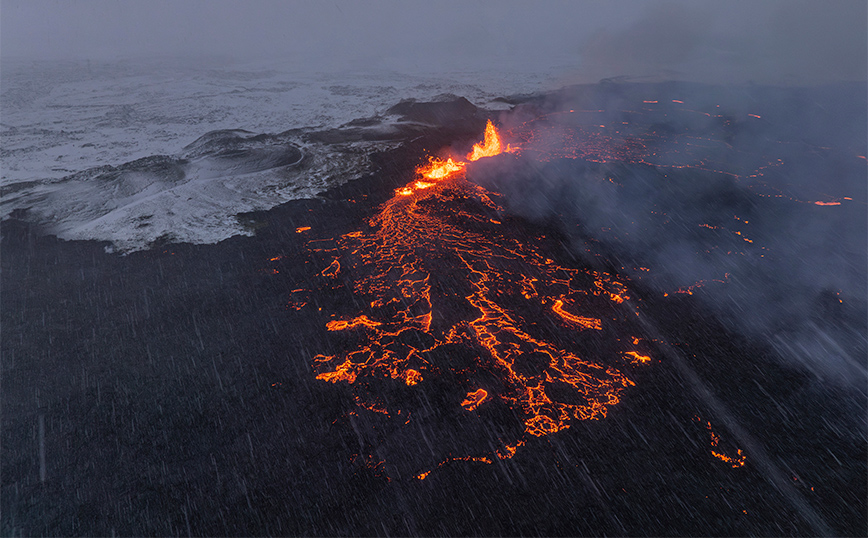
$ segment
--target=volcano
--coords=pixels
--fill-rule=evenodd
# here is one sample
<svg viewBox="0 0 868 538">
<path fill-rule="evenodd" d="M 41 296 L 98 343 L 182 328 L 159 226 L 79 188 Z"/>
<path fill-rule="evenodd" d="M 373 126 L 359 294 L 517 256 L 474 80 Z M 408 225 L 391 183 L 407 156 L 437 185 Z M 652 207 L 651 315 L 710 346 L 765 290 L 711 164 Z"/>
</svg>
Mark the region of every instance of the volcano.
<svg viewBox="0 0 868 538">
<path fill-rule="evenodd" d="M 456 534 L 631 535 L 865 535 L 865 392 L 847 381 L 863 374 L 852 359 L 865 351 L 865 308 L 843 271 L 814 271 L 833 258 L 843 268 L 862 258 L 848 226 L 865 215 L 863 134 L 844 142 L 819 128 L 795 140 L 787 124 L 798 100 L 787 91 L 608 82 L 541 95 L 503 97 L 510 111 L 497 114 L 450 95 L 434 102 L 404 101 L 382 116 L 307 135 L 305 140 L 346 149 L 354 142 L 390 141 L 370 155 L 372 172 L 309 197 L 236 217 L 250 232 L 206 246 L 162 240 L 123 256 L 107 253 L 106 242 L 58 240 L 22 209 L 3 222 L 3 526 L 10 534 L 407 535 Z M 262 137 L 231 131 L 201 138 L 206 161 L 288 178 L 306 164 L 296 137 Z M 840 179 L 819 185 L 804 178 L 831 164 Z M 821 234 L 829 223 L 841 226 L 835 238 Z M 838 112 L 820 93 L 832 124 Z"/>
</svg>

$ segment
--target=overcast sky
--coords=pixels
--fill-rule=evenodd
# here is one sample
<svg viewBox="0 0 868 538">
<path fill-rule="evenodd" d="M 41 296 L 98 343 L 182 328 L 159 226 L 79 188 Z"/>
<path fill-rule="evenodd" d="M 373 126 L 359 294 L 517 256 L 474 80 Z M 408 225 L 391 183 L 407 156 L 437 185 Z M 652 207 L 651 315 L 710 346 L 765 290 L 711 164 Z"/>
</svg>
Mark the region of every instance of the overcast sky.
<svg viewBox="0 0 868 538">
<path fill-rule="evenodd" d="M 646 1 L 624 0 L 588 1 L 360 1 L 326 0 L 306 1 L 230 0 L 1 0 L 0 5 L 0 53 L 5 58 L 57 59 L 104 59 L 158 55 L 184 57 L 211 55 L 246 61 L 279 59 L 304 70 L 381 69 L 420 72 L 486 69 L 538 71 L 554 68 L 583 73 L 586 77 L 661 75 L 716 81 L 817 82 L 832 80 L 865 80 L 868 63 L 868 3 L 864 0 L 734 0 Z"/>
</svg>

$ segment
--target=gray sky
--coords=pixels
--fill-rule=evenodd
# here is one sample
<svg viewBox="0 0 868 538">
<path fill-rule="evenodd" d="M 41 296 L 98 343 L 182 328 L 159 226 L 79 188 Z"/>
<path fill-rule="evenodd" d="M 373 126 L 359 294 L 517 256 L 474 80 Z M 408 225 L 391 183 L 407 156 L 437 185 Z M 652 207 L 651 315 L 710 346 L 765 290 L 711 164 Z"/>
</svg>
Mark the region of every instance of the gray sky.
<svg viewBox="0 0 868 538">
<path fill-rule="evenodd" d="M 741 0 L 641 1 L 631 0 L 581 1 L 370 1 L 318 0 L 314 1 L 224 0 L 1 0 L 0 5 L 0 53 L 4 57 L 98 59 L 160 55 L 183 57 L 210 55 L 242 59 L 282 60 L 304 70 L 383 69 L 430 72 L 488 69 L 535 71 L 555 67 L 591 78 L 622 75 L 671 75 L 710 81 L 817 82 L 832 80 L 865 80 L 868 61 L 868 6 L 864 0 Z"/>
</svg>

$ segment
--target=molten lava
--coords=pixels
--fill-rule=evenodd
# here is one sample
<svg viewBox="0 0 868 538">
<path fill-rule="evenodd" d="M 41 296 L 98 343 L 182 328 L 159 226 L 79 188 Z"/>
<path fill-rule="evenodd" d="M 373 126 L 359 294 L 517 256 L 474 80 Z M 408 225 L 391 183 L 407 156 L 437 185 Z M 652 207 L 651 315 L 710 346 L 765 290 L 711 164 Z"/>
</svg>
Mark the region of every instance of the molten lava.
<svg viewBox="0 0 868 538">
<path fill-rule="evenodd" d="M 497 155 L 501 153 L 501 142 L 499 134 L 490 119 L 486 126 L 483 143 L 474 145 L 471 152 L 467 156 L 468 161 L 476 161 L 484 157 L 489 157 Z"/>
<path fill-rule="evenodd" d="M 618 403 L 622 390 L 634 383 L 607 361 L 629 366 L 640 361 L 625 349 L 601 358 L 582 358 L 552 338 L 550 327 L 582 331 L 605 331 L 601 317 L 581 315 L 586 308 L 606 309 L 606 320 L 627 319 L 621 304 L 628 298 L 626 286 L 609 273 L 560 266 L 523 239 L 514 238 L 502 225 L 501 208 L 492 200 L 496 195 L 466 180 L 463 173 L 466 162 L 434 159 L 416 171 L 421 176 L 397 191 L 368 222 L 366 228 L 337 238 L 334 249 L 318 249 L 335 257 L 320 275 L 331 282 L 340 275 L 366 308 L 349 316 L 338 316 L 326 324 L 327 331 L 346 334 L 347 346 L 340 353 L 313 357 L 317 380 L 353 385 L 359 407 L 396 417 L 403 411 L 390 408 L 368 389 L 369 380 L 390 379 L 414 388 L 447 373 L 458 379 L 467 396 L 453 403 L 467 411 L 484 412 L 490 402 L 498 401 L 514 410 L 523 422 L 523 435 L 518 439 L 501 439 L 501 446 L 486 456 L 452 456 L 437 467 L 451 461 L 492 462 L 494 458 L 510 458 L 528 438 L 548 435 L 570 427 L 572 421 L 605 418 L 608 408 Z M 496 129 L 489 121 L 483 144 L 477 144 L 467 159 L 472 160 L 500 153 L 502 145 Z M 442 362 L 444 345 L 476 356 L 473 364 L 457 368 Z M 497 379 L 497 390 L 479 388 L 479 381 L 493 374 Z M 540 323 L 547 318 L 561 323 Z"/>
<path fill-rule="evenodd" d="M 647 129 L 631 129 L 632 121 L 669 106 L 669 113 L 725 118 L 687 108 L 683 100 L 671 99 L 677 108 L 662 100 L 649 100 L 621 113 L 629 121 L 612 122 L 609 110 L 571 110 L 542 115 L 501 134 L 489 120 L 483 138 L 466 156 L 431 157 L 360 229 L 311 248 L 325 257 L 318 277 L 323 289 L 349 289 L 354 297 L 324 324 L 330 338 L 338 343 L 331 351 L 312 358 L 317 380 L 350 386 L 357 408 L 399 419 L 399 428 L 421 418 L 408 412 L 400 398 L 383 396 L 382 387 L 422 395 L 439 380 L 449 379 L 449 403 L 456 416 L 479 419 L 506 408 L 508 417 L 517 417 L 517 428 L 465 455 L 438 454 L 439 463 L 412 470 L 414 477 L 424 480 L 431 472 L 453 462 L 487 463 L 514 457 L 518 449 L 583 420 L 603 418 L 633 383 L 624 372 L 651 363 L 653 354 L 635 336 L 621 341 L 612 335 L 634 334 L 635 315 L 627 287 L 620 276 L 588 268 L 563 267 L 546 255 L 543 238 L 514 233 L 516 227 L 498 204 L 498 195 L 466 180 L 467 163 L 509 151 L 537 161 L 577 159 L 601 163 L 630 163 L 665 170 L 693 169 L 753 181 L 772 168 L 783 166 L 783 160 L 753 155 L 742 168 L 717 155 L 726 155 L 727 139 L 689 131 L 669 135 L 649 120 Z M 705 423 L 711 442 L 711 456 L 735 468 L 745 466 L 746 456 L 734 447 L 722 448 L 719 436 Z M 701 224 L 703 234 L 736 234 L 745 248 L 760 248 L 740 231 L 719 225 Z M 287 308 L 298 310 L 315 301 L 305 289 L 292 290 Z M 702 280 L 668 293 L 692 295 L 695 290 L 711 283 L 728 284 L 728 273 L 721 279 Z M 794 202 L 836 207 L 849 197 L 807 201 L 786 197 Z M 768 189 L 756 195 L 785 197 Z M 306 226 L 295 229 L 299 234 L 311 230 Z M 379 458 L 371 466 L 384 467 Z"/>
<path fill-rule="evenodd" d="M 479 389 L 475 391 L 467 394 L 467 396 L 464 401 L 461 402 L 461 406 L 470 411 L 475 410 L 479 405 L 485 401 L 488 396 L 488 392 L 483 389 Z"/>
<path fill-rule="evenodd" d="M 563 301 L 559 299 L 554 302 L 552 310 L 562 318 L 567 321 L 572 323 L 582 328 L 601 330 L 602 328 L 601 320 L 594 318 L 590 318 L 573 315 L 563 310 Z"/>
<path fill-rule="evenodd" d="M 635 351 L 629 351 L 624 354 L 635 362 L 642 363 L 646 363 L 651 361 L 651 356 L 642 355 Z"/>
<path fill-rule="evenodd" d="M 456 161 L 451 157 L 444 161 L 437 158 L 431 157 L 428 164 L 417 168 L 416 172 L 423 177 L 430 180 L 441 180 L 459 173 L 463 173 L 467 163 L 463 161 Z M 492 122 L 488 120 L 485 130 L 484 142 L 475 144 L 470 153 L 466 156 L 467 160 L 472 162 L 484 157 L 498 156 L 502 151 L 500 135 Z M 416 181 L 416 188 L 425 188 L 418 185 L 431 186 L 428 182 Z M 411 194 L 412 190 L 405 192 L 401 189 L 400 194 Z"/>
<path fill-rule="evenodd" d="M 719 460 L 729 464 L 730 464 L 733 469 L 745 466 L 747 457 L 740 448 L 736 450 L 736 456 L 734 457 L 729 456 L 719 451 L 720 437 L 717 433 L 715 433 L 710 422 L 706 422 L 705 425 L 710 437 L 711 451 L 712 456 Z M 701 420 L 698 416 L 693 419 L 700 422 Z"/>
<path fill-rule="evenodd" d="M 446 162 L 432 157 L 427 166 L 420 167 L 416 172 L 426 178 L 436 180 L 443 179 L 453 174 L 464 170 L 465 163 L 460 161 L 456 162 L 450 157 Z"/>
<path fill-rule="evenodd" d="M 697 282 L 692 285 L 680 288 L 679 288 L 672 293 L 677 294 L 682 294 L 693 295 L 694 291 L 699 288 L 703 287 L 707 284 L 711 282 L 726 284 L 729 280 L 730 276 L 729 272 L 724 275 L 724 279 L 716 279 L 702 280 Z M 670 293 L 664 293 L 664 297 L 668 297 Z"/>
</svg>

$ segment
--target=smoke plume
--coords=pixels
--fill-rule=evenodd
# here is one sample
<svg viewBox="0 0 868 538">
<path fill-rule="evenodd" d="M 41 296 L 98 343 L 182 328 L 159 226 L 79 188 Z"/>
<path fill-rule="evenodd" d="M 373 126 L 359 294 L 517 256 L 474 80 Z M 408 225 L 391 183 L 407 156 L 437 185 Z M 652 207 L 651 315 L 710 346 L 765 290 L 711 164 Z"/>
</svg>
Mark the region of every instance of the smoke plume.
<svg viewBox="0 0 868 538">
<path fill-rule="evenodd" d="M 605 259 L 644 285 L 667 297 L 691 293 L 740 332 L 770 341 L 784 357 L 794 358 L 822 378 L 831 378 L 864 390 L 865 373 L 866 271 L 866 113 L 864 84 L 812 88 L 716 87 L 680 83 L 636 84 L 610 82 L 592 86 L 578 86 L 541 99 L 524 101 L 501 120 L 514 133 L 531 132 L 518 157 L 508 155 L 469 168 L 469 178 L 504 195 L 510 211 L 523 217 L 554 224 L 564 231 L 574 252 L 589 258 Z"/>
</svg>

